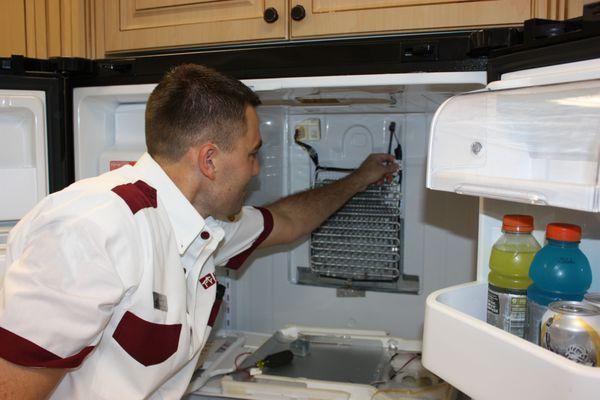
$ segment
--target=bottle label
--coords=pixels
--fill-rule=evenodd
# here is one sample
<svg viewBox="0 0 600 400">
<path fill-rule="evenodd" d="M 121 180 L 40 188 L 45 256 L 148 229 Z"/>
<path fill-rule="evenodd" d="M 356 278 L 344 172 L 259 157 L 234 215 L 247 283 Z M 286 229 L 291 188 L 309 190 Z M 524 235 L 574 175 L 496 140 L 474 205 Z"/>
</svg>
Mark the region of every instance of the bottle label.
<svg viewBox="0 0 600 400">
<path fill-rule="evenodd" d="M 523 338 L 525 333 L 525 329 L 527 302 L 526 290 L 519 290 L 500 288 L 490 284 L 488 288 L 487 315 L 487 322 L 499 328 Z"/>
</svg>

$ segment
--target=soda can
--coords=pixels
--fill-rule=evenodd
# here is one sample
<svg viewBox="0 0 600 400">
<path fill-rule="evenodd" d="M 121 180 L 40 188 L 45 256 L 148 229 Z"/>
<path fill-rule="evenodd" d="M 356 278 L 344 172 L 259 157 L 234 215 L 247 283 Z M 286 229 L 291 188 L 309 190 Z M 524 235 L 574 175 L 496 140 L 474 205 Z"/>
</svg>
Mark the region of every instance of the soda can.
<svg viewBox="0 0 600 400">
<path fill-rule="evenodd" d="M 579 363 L 596 367 L 600 361 L 600 308 L 593 305 L 575 301 L 559 301 L 551 303 L 542 320 L 540 335 L 540 345 L 549 350 Z"/>
<path fill-rule="evenodd" d="M 591 304 L 600 307 L 600 292 L 594 292 L 590 293 L 585 293 L 583 303 Z"/>
</svg>

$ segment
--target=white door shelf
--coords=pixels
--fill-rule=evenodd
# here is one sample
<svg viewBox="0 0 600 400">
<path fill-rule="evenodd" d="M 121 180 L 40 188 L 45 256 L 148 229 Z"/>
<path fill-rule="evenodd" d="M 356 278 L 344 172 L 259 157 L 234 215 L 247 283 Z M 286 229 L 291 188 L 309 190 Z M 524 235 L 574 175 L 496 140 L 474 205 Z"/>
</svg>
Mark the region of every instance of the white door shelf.
<svg viewBox="0 0 600 400">
<path fill-rule="evenodd" d="M 525 399 L 529 400 L 568 399 L 580 399 L 591 398 L 589 393 L 600 393 L 600 369 L 578 364 L 486 323 L 487 282 L 473 282 L 433 292 L 427 299 L 423 343 L 423 363 L 425 367 L 474 399 L 485 400 Z"/>
<path fill-rule="evenodd" d="M 600 211 L 600 186 L 598 173 L 600 158 L 600 79 L 496 90 L 499 85 L 490 84 L 486 90 L 455 96 L 444 103 L 435 114 L 431 127 L 427 183 L 428 188 L 483 197 L 596 212 Z"/>
<path fill-rule="evenodd" d="M 5 195 L 0 198 L 0 221 L 9 221 L 18 220 L 48 193 L 45 108 L 45 93 L 40 91 L 10 90 L 0 90 L 0 137 L 3 145 L 0 149 L 0 184 Z"/>
</svg>

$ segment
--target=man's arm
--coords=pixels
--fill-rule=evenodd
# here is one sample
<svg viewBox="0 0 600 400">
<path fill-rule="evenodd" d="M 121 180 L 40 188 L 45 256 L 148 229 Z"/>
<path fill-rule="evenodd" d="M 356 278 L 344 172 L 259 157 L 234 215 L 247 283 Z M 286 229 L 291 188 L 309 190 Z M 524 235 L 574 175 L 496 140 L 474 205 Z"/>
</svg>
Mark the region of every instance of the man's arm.
<svg viewBox="0 0 600 400">
<path fill-rule="evenodd" d="M 63 369 L 47 368 L 28 368 L 17 365 L 0 358 L 0 400 L 25 399 L 46 399 L 67 371 Z"/>
<path fill-rule="evenodd" d="M 289 196 L 265 207 L 273 214 L 273 229 L 270 235 L 263 241 L 259 247 L 264 247 L 292 242 L 304 235 L 308 234 L 314 230 L 358 192 L 365 190 L 368 185 L 380 181 L 393 173 L 398 169 L 393 156 L 386 154 L 372 154 L 365 160 L 357 170 L 346 177 L 328 185 Z"/>
</svg>

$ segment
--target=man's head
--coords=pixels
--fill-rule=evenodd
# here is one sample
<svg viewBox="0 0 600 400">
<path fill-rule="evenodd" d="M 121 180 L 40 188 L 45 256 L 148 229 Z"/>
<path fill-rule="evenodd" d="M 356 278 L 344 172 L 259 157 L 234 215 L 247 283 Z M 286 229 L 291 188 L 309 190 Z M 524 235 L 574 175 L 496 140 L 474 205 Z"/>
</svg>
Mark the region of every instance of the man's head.
<svg viewBox="0 0 600 400">
<path fill-rule="evenodd" d="M 246 129 L 245 112 L 247 106 L 255 107 L 261 103 L 258 96 L 238 80 L 227 77 L 209 68 L 194 64 L 185 64 L 172 68 L 153 91 L 148 100 L 146 109 L 145 122 L 146 141 L 149 154 L 154 158 L 173 162 L 178 160 L 187 152 L 189 148 L 202 142 L 209 141 L 219 146 L 222 150 L 227 151 L 232 149 L 236 138 L 244 134 Z"/>
<path fill-rule="evenodd" d="M 146 141 L 149 153 L 167 172 L 186 196 L 203 215 L 210 215 L 222 219 L 240 211 L 248 181 L 260 171 L 255 155 L 261 143 L 255 107 L 260 104 L 259 98 L 247 87 L 237 80 L 225 76 L 211 69 L 198 65 L 186 64 L 174 68 L 168 73 L 150 95 L 146 110 Z"/>
</svg>

